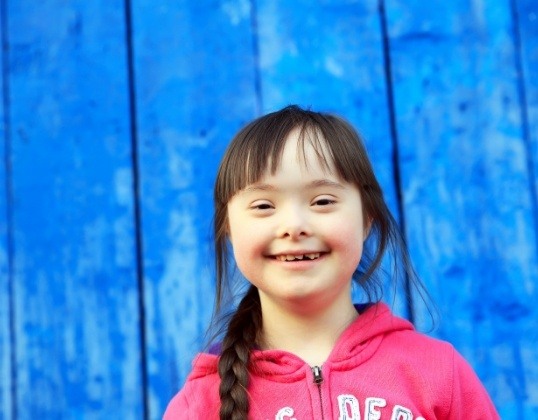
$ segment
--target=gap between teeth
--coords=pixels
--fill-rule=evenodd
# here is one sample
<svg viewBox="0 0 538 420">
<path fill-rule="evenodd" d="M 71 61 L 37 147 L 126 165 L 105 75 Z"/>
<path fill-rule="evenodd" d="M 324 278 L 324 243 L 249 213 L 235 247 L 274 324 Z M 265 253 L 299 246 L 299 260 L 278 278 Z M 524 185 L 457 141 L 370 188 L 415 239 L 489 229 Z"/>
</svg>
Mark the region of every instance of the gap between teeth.
<svg viewBox="0 0 538 420">
<path fill-rule="evenodd" d="M 297 255 L 277 255 L 275 258 L 280 261 L 286 261 L 303 260 L 305 259 L 312 260 L 316 259 L 320 257 L 320 253 L 307 253 L 309 254 Z"/>
</svg>

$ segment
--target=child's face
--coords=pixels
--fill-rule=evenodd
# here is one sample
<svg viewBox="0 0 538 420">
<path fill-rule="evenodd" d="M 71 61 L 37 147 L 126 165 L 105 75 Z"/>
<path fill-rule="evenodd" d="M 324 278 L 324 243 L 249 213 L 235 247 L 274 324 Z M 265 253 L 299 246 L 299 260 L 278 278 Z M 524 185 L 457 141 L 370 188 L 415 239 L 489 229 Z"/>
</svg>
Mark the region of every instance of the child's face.
<svg viewBox="0 0 538 420">
<path fill-rule="evenodd" d="M 360 193 L 355 185 L 344 182 L 331 170 L 325 170 L 320 164 L 311 145 L 307 143 L 305 147 L 306 163 L 298 153 L 297 145 L 298 131 L 293 131 L 287 139 L 280 166 L 273 176 L 269 173 L 256 183 L 248 186 L 233 197 L 228 204 L 229 233 L 236 262 L 243 275 L 259 289 L 262 305 L 294 307 L 302 311 L 315 310 L 332 305 L 339 305 L 350 300 L 351 277 L 361 258 L 365 234 Z"/>
</svg>

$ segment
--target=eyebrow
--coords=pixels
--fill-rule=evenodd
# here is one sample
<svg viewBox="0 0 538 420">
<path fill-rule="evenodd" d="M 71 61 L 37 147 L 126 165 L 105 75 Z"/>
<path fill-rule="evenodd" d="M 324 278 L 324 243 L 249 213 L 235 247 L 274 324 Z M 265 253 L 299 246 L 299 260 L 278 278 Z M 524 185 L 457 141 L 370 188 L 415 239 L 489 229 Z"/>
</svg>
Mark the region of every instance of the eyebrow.
<svg viewBox="0 0 538 420">
<path fill-rule="evenodd" d="M 328 179 L 320 179 L 309 182 L 304 188 L 309 189 L 321 187 L 325 187 L 341 189 L 346 188 L 342 184 Z M 263 191 L 275 191 L 278 189 L 274 185 L 268 184 L 253 184 L 246 187 L 241 191 L 244 193 L 256 192 Z"/>
</svg>

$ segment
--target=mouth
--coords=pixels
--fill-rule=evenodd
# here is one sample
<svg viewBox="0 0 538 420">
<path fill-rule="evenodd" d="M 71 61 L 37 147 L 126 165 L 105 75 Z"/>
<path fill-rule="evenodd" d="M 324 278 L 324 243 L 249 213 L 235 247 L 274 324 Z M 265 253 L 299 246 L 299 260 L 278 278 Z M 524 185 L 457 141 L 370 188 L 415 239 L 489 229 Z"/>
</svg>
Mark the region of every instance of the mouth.
<svg viewBox="0 0 538 420">
<path fill-rule="evenodd" d="M 294 254 L 281 254 L 272 256 L 270 257 L 279 261 L 287 262 L 292 261 L 314 260 L 319 259 L 322 254 L 319 252 L 314 252 L 316 253 Z"/>
</svg>

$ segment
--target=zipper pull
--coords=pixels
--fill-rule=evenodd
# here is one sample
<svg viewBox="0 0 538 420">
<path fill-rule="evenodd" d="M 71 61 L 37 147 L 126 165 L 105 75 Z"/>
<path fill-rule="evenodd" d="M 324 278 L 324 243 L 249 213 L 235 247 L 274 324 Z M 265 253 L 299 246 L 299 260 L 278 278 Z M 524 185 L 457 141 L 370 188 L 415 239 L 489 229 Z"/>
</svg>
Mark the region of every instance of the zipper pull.
<svg viewBox="0 0 538 420">
<path fill-rule="evenodd" d="M 320 385 L 323 381 L 322 373 L 321 368 L 320 366 L 315 366 L 311 368 L 313 373 L 314 381 L 315 384 Z"/>
</svg>

